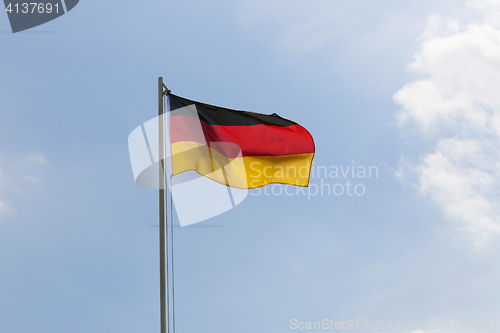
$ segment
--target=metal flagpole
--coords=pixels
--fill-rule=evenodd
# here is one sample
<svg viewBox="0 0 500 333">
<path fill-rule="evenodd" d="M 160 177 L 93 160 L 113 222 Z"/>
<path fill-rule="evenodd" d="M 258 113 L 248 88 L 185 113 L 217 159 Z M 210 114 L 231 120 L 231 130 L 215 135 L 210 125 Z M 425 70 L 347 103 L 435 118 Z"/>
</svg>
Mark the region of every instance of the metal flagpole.
<svg viewBox="0 0 500 333">
<path fill-rule="evenodd" d="M 163 87 L 164 85 L 162 77 L 158 77 L 158 116 L 159 160 L 159 232 L 160 260 L 160 300 L 161 322 L 161 333 L 167 333 L 167 314 L 166 283 L 166 255 L 165 218 L 166 214 L 165 209 L 165 177 L 164 168 L 165 164 L 164 157 L 164 130 L 163 117 L 164 111 L 163 96 L 164 92 Z"/>
</svg>

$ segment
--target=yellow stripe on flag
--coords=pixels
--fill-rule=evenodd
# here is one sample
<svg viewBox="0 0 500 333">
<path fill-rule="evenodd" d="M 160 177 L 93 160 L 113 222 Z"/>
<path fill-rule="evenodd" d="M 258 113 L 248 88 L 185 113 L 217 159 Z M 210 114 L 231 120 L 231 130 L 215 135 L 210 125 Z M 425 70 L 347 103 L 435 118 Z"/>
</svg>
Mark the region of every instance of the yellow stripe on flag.
<svg viewBox="0 0 500 333">
<path fill-rule="evenodd" d="M 285 184 L 308 187 L 311 165 L 315 153 L 276 156 L 239 156 L 230 158 L 225 156 L 220 152 L 200 143 L 183 141 L 172 144 L 172 162 L 174 175 L 191 170 L 195 171 L 199 174 L 219 183 L 235 188 L 246 189 L 258 188 L 273 183 Z"/>
</svg>

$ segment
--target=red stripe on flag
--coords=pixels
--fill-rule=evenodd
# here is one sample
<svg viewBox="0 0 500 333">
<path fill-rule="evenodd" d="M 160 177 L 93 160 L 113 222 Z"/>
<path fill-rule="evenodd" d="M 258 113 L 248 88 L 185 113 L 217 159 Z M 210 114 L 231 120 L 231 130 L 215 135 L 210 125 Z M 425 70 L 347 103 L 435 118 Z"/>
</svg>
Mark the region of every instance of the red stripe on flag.
<svg viewBox="0 0 500 333">
<path fill-rule="evenodd" d="M 306 129 L 299 125 L 293 125 L 284 127 L 267 125 L 262 124 L 247 126 L 234 126 L 212 125 L 187 115 L 178 115 L 172 117 L 170 122 L 171 126 L 171 137 L 172 143 L 184 141 L 198 142 L 204 144 L 212 142 L 228 142 L 233 143 L 239 146 L 243 156 L 275 156 L 314 153 L 314 143 L 311 135 Z"/>
</svg>

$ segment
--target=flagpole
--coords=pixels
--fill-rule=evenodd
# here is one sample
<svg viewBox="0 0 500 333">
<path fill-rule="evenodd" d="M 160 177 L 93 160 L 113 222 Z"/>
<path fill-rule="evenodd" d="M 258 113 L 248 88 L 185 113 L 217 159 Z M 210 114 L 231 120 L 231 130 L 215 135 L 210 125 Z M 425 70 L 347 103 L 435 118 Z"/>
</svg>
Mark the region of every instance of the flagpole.
<svg viewBox="0 0 500 333">
<path fill-rule="evenodd" d="M 167 314 L 166 283 L 166 255 L 165 218 L 166 214 L 165 209 L 165 196 L 164 149 L 164 130 L 163 119 L 164 109 L 163 98 L 164 92 L 163 87 L 164 85 L 162 77 L 158 77 L 158 120 L 159 155 L 159 236 L 160 258 L 160 300 L 161 322 L 161 333 L 167 333 Z"/>
</svg>

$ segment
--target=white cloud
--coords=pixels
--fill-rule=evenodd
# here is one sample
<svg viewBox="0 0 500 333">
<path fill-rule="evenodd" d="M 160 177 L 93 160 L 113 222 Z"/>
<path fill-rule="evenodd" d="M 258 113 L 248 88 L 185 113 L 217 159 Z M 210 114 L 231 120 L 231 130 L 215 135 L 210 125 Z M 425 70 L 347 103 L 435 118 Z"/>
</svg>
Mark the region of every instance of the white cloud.
<svg viewBox="0 0 500 333">
<path fill-rule="evenodd" d="M 26 185 L 31 187 L 32 186 L 41 183 L 40 170 L 39 165 L 46 164 L 46 159 L 38 152 L 14 157 L 0 154 L 0 217 L 15 212 L 14 205 L 10 202 L 14 202 L 15 196 L 23 192 L 23 189 Z"/>
<path fill-rule="evenodd" d="M 367 57 L 377 54 L 387 54 L 401 47 L 401 43 L 405 43 L 408 36 L 418 31 L 420 24 L 420 17 L 426 17 L 429 10 L 450 10 L 464 3 L 463 0 L 446 0 L 438 2 L 429 0 L 414 0 L 403 2 L 395 0 L 370 0 L 334 1 L 276 0 L 242 0 L 238 6 L 237 19 L 240 24 L 252 34 L 263 40 L 284 50 L 288 55 L 301 56 L 320 49 L 326 56 L 331 58 L 332 51 L 345 52 L 347 47 L 349 57 Z"/>
<path fill-rule="evenodd" d="M 421 164 L 415 169 L 420 176 L 419 189 L 423 195 L 429 196 L 440 205 L 448 218 L 460 224 L 460 228 L 471 235 L 475 244 L 480 247 L 488 243 L 492 236 L 500 233 L 500 210 L 498 206 L 498 198 L 494 193 L 495 186 L 500 178 L 497 170 L 500 165 L 496 159 L 491 159 L 485 152 L 484 146 L 488 143 L 475 140 L 463 140 L 455 138 L 440 140 L 435 151 L 425 155 Z"/>
<path fill-rule="evenodd" d="M 22 157 L 18 159 L 17 163 L 18 165 L 23 167 L 32 165 L 37 164 L 46 164 L 46 160 L 45 159 L 39 152 L 36 152 Z"/>
<path fill-rule="evenodd" d="M 40 178 L 35 176 L 31 176 L 25 175 L 23 177 L 23 181 L 35 184 L 39 182 L 40 180 Z"/>
<path fill-rule="evenodd" d="M 0 216 L 4 215 L 12 211 L 12 207 L 8 201 L 1 196 L 0 197 Z M 3 192 L 4 184 L 3 174 L 0 171 L 0 194 Z"/>
<path fill-rule="evenodd" d="M 244 1 L 239 10 L 238 17 L 240 22 L 250 29 L 266 30 L 269 36 L 279 45 L 289 51 L 293 51 L 297 55 L 303 55 L 322 45 L 332 38 L 337 29 L 335 29 L 339 24 L 339 10 L 334 10 L 339 6 L 334 3 L 314 2 L 306 2 L 299 0 L 275 0 L 271 1 Z"/>
<path fill-rule="evenodd" d="M 339 58 L 347 57 L 346 61 L 353 58 L 357 59 L 389 54 L 400 48 L 408 34 L 412 34 L 418 21 L 414 16 L 413 3 L 403 7 L 395 1 L 374 1 L 358 0 L 346 2 L 334 1 L 274 0 L 253 0 L 241 2 L 238 13 L 238 20 L 249 32 L 270 45 L 275 49 L 285 58 L 300 58 L 305 56 L 314 55 L 325 61 L 322 65 L 336 64 Z"/>
<path fill-rule="evenodd" d="M 458 224 L 460 229 L 470 236 L 476 247 L 481 247 L 500 234 L 500 94 L 498 90 L 500 83 L 500 31 L 488 18 L 489 13 L 482 22 L 476 22 L 463 26 L 456 20 L 433 15 L 429 17 L 427 27 L 420 39 L 420 48 L 409 68 L 422 77 L 418 80 L 407 84 L 394 94 L 394 100 L 400 107 L 397 119 L 404 134 L 413 134 L 418 141 L 431 142 L 430 150 L 420 154 L 418 165 L 408 167 L 404 159 L 397 174 L 400 180 L 412 172 L 418 177 L 414 184 L 422 195 L 430 198 L 440 206 L 448 219 Z M 468 6 L 488 12 L 492 7 L 500 9 L 500 1 L 469 1 Z"/>
<path fill-rule="evenodd" d="M 469 7 L 483 12 L 485 22 L 498 26 L 500 23 L 500 0 L 471 0 L 467 2 L 467 6 Z"/>
<path fill-rule="evenodd" d="M 401 68 L 407 62 L 410 55 L 408 51 L 414 48 L 414 41 L 421 33 L 428 14 L 433 12 L 454 11 L 458 8 L 464 8 L 465 0 L 409 0 L 405 1 L 389 0 L 317 1 L 294 0 L 241 0 L 238 5 L 236 20 L 245 32 L 266 50 L 263 54 L 280 67 L 291 67 L 304 85 L 309 83 L 306 79 L 310 77 L 321 80 L 323 86 L 338 90 L 339 84 L 345 87 L 352 85 L 370 95 L 386 94 L 394 91 L 395 84 L 400 84 Z"/>
<path fill-rule="evenodd" d="M 11 205 L 7 202 L 2 199 L 0 199 L 0 216 L 1 216 L 8 213 L 13 211 L 13 209 Z"/>
</svg>

